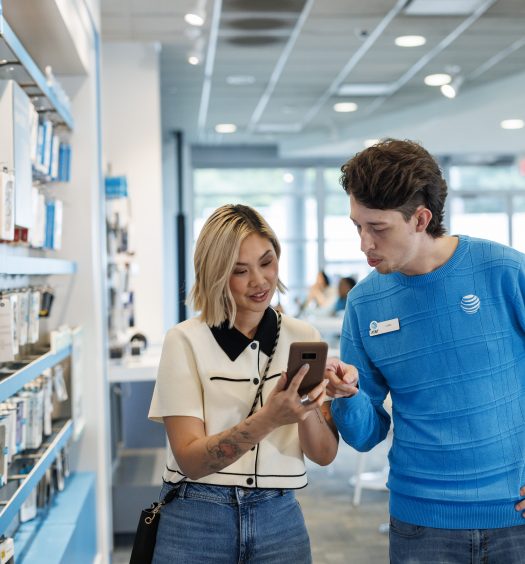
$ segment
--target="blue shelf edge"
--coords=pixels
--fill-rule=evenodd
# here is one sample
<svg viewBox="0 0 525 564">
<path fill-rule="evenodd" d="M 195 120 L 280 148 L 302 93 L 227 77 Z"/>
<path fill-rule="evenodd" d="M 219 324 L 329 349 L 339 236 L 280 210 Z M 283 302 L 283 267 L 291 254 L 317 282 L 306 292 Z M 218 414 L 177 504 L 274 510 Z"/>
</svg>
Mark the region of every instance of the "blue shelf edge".
<svg viewBox="0 0 525 564">
<path fill-rule="evenodd" d="M 19 370 L 12 375 L 0 381 L 0 403 L 14 394 L 26 384 L 36 378 L 45 370 L 52 367 L 71 355 L 73 346 L 69 345 L 54 353 L 50 352 L 46 353 L 23 368 Z"/>
<path fill-rule="evenodd" d="M 21 43 L 3 16 L 1 2 L 0 0 L 0 34 L 4 39 L 19 61 L 27 71 L 34 81 L 36 85 L 49 101 L 52 105 L 57 113 L 69 129 L 73 130 L 73 119 L 69 109 L 65 108 L 59 101 L 56 95 L 48 85 L 44 76 L 36 64 Z"/>
<path fill-rule="evenodd" d="M 65 445 L 73 433 L 73 425 L 72 420 L 67 420 L 62 428 L 57 434 L 42 456 L 29 473 L 22 481 L 20 485 L 4 508 L 0 512 L 0 534 L 4 533 L 11 523 L 22 505 L 36 486 L 46 471 L 53 462 L 59 452 Z"/>
<path fill-rule="evenodd" d="M 94 564 L 97 552 L 96 525 L 96 477 L 94 472 L 76 472 L 66 479 L 64 490 L 56 493 L 54 498 L 49 508 L 43 511 L 33 520 L 21 524 L 14 536 L 16 562 L 22 564 L 30 564 L 36 562 L 43 564 L 69 564 L 73 562 L 77 564 Z"/>
<path fill-rule="evenodd" d="M 59 275 L 74 274 L 77 269 L 76 262 L 61 259 L 42 257 L 33 257 L 4 254 L 0 256 L 0 274 L 5 275 Z"/>
</svg>

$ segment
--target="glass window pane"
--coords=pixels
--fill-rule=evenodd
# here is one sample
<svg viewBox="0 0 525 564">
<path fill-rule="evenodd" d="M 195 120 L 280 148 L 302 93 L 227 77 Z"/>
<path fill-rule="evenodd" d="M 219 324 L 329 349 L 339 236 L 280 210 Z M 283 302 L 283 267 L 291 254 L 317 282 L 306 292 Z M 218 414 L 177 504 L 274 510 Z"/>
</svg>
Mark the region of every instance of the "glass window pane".
<svg viewBox="0 0 525 564">
<path fill-rule="evenodd" d="M 453 197 L 451 200 L 451 234 L 463 234 L 475 237 L 486 238 L 505 244 L 509 245 L 508 216 L 506 212 L 506 203 L 504 198 L 488 196 L 478 197 L 464 197 Z"/>
<path fill-rule="evenodd" d="M 282 252 L 279 266 L 280 278 L 287 287 L 287 291 L 284 295 L 280 296 L 280 302 L 283 306 L 286 313 L 292 315 L 296 314 L 299 310 L 300 305 L 308 293 L 309 281 L 314 281 L 318 270 L 317 254 L 318 250 L 317 241 L 300 242 L 296 241 L 292 242 L 282 241 Z M 301 265 L 302 261 L 304 265 L 304 269 Z"/>
<path fill-rule="evenodd" d="M 194 176 L 194 194 L 203 194 L 260 195 L 295 191 L 299 175 L 301 182 L 301 191 L 310 193 L 314 192 L 314 169 L 299 170 L 276 168 L 278 169 L 267 168 L 263 169 L 196 169 Z"/>
<path fill-rule="evenodd" d="M 341 174 L 341 172 L 339 168 L 324 169 L 324 180 L 327 192 L 340 193 L 346 197 L 346 194 L 339 181 Z"/>
<path fill-rule="evenodd" d="M 452 190 L 496 190 L 525 189 L 525 177 L 520 172 L 518 165 L 513 164 L 511 165 L 490 166 L 484 165 L 471 165 L 451 166 L 449 170 L 449 185 Z"/>
<path fill-rule="evenodd" d="M 514 205 L 512 220 L 512 246 L 518 250 L 525 253 L 525 197 L 515 197 L 513 200 L 513 207 Z"/>
</svg>

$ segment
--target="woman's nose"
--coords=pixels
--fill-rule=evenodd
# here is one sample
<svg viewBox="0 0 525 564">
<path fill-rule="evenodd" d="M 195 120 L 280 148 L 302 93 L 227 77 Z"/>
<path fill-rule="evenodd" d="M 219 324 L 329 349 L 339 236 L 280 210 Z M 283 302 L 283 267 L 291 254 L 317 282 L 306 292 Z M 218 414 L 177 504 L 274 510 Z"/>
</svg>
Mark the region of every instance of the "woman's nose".
<svg viewBox="0 0 525 564">
<path fill-rule="evenodd" d="M 264 277 L 261 271 L 257 270 L 254 270 L 250 278 L 250 285 L 252 286 L 256 286 L 260 284 L 264 281 Z"/>
</svg>

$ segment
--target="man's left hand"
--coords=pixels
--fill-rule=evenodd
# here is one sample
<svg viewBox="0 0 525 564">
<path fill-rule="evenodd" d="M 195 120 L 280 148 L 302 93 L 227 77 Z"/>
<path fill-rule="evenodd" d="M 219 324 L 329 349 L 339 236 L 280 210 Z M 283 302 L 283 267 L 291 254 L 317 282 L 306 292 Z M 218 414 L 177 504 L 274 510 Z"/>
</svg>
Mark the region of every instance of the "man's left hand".
<svg viewBox="0 0 525 564">
<path fill-rule="evenodd" d="M 327 360 L 325 371 L 325 376 L 329 381 L 326 390 L 328 396 L 334 398 L 350 397 L 358 393 L 358 370 L 352 365 L 346 364 L 337 358 L 333 357 Z"/>
</svg>

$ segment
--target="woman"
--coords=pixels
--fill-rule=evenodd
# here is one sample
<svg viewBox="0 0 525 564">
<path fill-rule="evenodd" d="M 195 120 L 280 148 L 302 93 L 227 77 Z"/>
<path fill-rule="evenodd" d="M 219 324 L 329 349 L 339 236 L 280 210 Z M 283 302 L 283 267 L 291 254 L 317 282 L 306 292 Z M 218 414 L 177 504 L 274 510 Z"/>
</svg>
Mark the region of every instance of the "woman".
<svg viewBox="0 0 525 564">
<path fill-rule="evenodd" d="M 255 210 L 243 205 L 226 205 L 216 210 L 206 222 L 197 241 L 194 259 L 196 280 L 189 298 L 201 316 L 180 323 L 169 331 L 166 337 L 149 415 L 151 419 L 164 422 L 171 447 L 163 480 L 162 499 L 172 488 L 177 488 L 175 499 L 163 507 L 153 562 L 159 564 L 173 562 L 227 564 L 239 562 L 283 564 L 311 562 L 310 547 L 302 513 L 292 491 L 307 484 L 303 455 L 321 465 L 329 464 L 335 457 L 338 443 L 337 432 L 327 421 L 321 410 L 326 397 L 326 380 L 301 399 L 296 390 L 309 367 L 303 366 L 287 389 L 285 371 L 290 344 L 295 341 L 317 341 L 320 337 L 316 330 L 304 322 L 278 314 L 269 306 L 275 290 L 285 290 L 278 276 L 279 244 L 273 230 Z"/>
<path fill-rule="evenodd" d="M 324 271 L 319 271 L 316 277 L 316 281 L 310 288 L 308 294 L 299 311 L 297 316 L 301 316 L 306 311 L 313 313 L 330 314 L 337 297 L 335 289 L 330 286 L 330 279 Z"/>
</svg>

